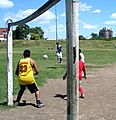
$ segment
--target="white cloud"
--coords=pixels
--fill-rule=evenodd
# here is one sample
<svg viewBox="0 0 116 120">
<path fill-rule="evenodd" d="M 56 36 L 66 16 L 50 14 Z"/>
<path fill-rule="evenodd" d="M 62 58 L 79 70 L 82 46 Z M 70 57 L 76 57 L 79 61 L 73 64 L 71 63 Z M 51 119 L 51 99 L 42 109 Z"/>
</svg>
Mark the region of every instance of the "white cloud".
<svg viewBox="0 0 116 120">
<path fill-rule="evenodd" d="M 46 30 L 45 28 L 45 33 L 54 33 L 56 30 L 56 26 L 54 25 L 49 26 Z M 63 24 L 58 24 L 57 27 L 58 34 L 60 32 L 65 32 L 66 30 L 65 26 Z"/>
<path fill-rule="evenodd" d="M 86 4 L 88 3 L 85 3 L 79 2 L 79 11 L 88 11 L 93 7 Z"/>
<path fill-rule="evenodd" d="M 84 24 L 86 24 L 86 22 L 80 19 L 79 18 L 78 22 Z"/>
<path fill-rule="evenodd" d="M 0 8 L 10 8 L 14 6 L 14 3 L 10 0 L 0 0 Z"/>
<path fill-rule="evenodd" d="M 9 20 L 7 19 L 11 19 L 15 22 L 19 20 L 23 19 L 30 15 L 36 11 L 36 9 L 28 9 L 26 10 L 20 10 L 16 13 L 15 14 L 11 13 L 7 13 L 5 16 L 4 21 Z M 55 15 L 50 11 L 49 10 L 47 11 L 35 19 L 34 18 L 34 22 L 39 22 L 39 24 L 48 24 L 50 21 L 55 19 Z"/>
<path fill-rule="evenodd" d="M 115 24 L 116 24 L 116 21 L 112 20 L 108 21 L 105 21 L 105 24 L 110 24 L 108 25 Z"/>
<path fill-rule="evenodd" d="M 50 11 L 49 10 L 47 11 L 38 17 L 38 18 L 35 20 L 39 22 L 39 24 L 46 24 L 50 23 L 50 21 L 57 19 L 55 18 L 55 14 L 54 14 Z"/>
<path fill-rule="evenodd" d="M 97 29 L 97 25 L 95 25 L 85 24 L 84 27 L 86 29 Z"/>
<path fill-rule="evenodd" d="M 19 20 L 23 19 L 33 13 L 36 9 L 27 9 L 29 10 L 26 10 L 22 11 L 24 10 L 19 10 L 16 14 L 12 13 L 6 13 L 5 18 L 4 16 L 4 21 L 7 21 L 8 19 L 12 19 L 14 23 L 15 22 Z"/>
<path fill-rule="evenodd" d="M 50 11 L 49 10 L 47 11 L 40 16 L 39 19 L 44 20 L 51 20 L 55 19 L 55 14 L 54 14 Z"/>
<path fill-rule="evenodd" d="M 101 13 L 101 10 L 99 9 L 95 9 L 97 10 L 92 11 L 92 13 Z"/>
<path fill-rule="evenodd" d="M 9 19 L 11 19 L 14 23 L 14 21 L 18 21 L 17 20 L 14 14 L 8 13 L 7 13 L 3 19 L 5 22 Z"/>
<path fill-rule="evenodd" d="M 16 13 L 15 17 L 18 19 L 22 19 L 25 18 L 37 10 L 35 9 L 30 9 L 26 10 L 20 10 Z"/>
<path fill-rule="evenodd" d="M 112 18 L 116 19 L 116 13 L 112 13 L 110 17 L 111 18 Z"/>
<path fill-rule="evenodd" d="M 67 15 L 64 13 L 59 16 L 64 17 Z"/>
<path fill-rule="evenodd" d="M 48 28 L 44 29 L 45 34 L 44 35 L 45 38 L 48 38 L 52 40 L 54 39 L 55 40 L 56 35 L 55 37 L 56 33 L 56 26 L 54 25 L 50 25 L 52 26 L 48 26 Z M 57 26 L 57 30 L 58 34 L 57 32 L 58 35 L 58 39 L 66 38 L 63 36 L 65 36 L 66 30 L 65 26 L 62 24 L 58 24 Z M 59 37 L 59 35 L 60 35 L 60 36 Z"/>
<path fill-rule="evenodd" d="M 47 24 L 51 22 L 48 20 L 44 21 L 39 21 L 39 24 Z"/>
</svg>

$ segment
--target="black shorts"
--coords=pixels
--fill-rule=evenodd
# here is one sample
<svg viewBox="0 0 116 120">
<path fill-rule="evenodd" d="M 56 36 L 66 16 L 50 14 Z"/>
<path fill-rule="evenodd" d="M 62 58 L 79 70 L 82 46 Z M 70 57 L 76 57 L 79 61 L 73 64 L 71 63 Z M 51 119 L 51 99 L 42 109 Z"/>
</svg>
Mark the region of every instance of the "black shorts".
<svg viewBox="0 0 116 120">
<path fill-rule="evenodd" d="M 20 88 L 23 90 L 27 89 L 26 88 L 27 86 L 28 89 L 32 94 L 39 90 L 36 84 L 34 82 L 33 84 L 25 85 L 20 85 Z"/>
</svg>

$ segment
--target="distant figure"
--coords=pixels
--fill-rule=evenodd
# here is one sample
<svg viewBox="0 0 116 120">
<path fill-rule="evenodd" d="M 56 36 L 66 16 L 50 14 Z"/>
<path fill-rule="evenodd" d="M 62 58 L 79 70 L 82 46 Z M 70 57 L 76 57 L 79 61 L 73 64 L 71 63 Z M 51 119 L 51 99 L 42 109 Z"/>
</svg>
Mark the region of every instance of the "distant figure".
<svg viewBox="0 0 116 120">
<path fill-rule="evenodd" d="M 81 59 L 81 56 L 79 54 L 79 72 L 78 70 L 79 74 L 79 78 L 78 76 L 79 84 L 79 88 L 80 94 L 81 94 L 79 98 L 85 99 L 83 98 L 85 97 L 83 89 L 81 85 L 82 77 L 82 71 L 84 74 L 84 78 L 87 79 L 86 74 L 86 69 L 85 65 Z M 64 77 L 63 75 L 63 80 L 67 77 L 67 73 L 65 73 Z M 67 96 L 63 98 L 65 99 L 63 100 L 67 100 Z"/>
<path fill-rule="evenodd" d="M 84 54 L 83 54 L 81 49 L 79 49 L 79 54 L 81 57 L 82 62 L 85 64 L 85 59 Z M 82 71 L 82 75 L 84 78 L 84 73 Z"/>
<path fill-rule="evenodd" d="M 84 77 L 83 78 L 87 79 L 86 74 L 86 69 L 85 65 L 82 60 L 81 55 L 79 55 L 79 90 L 81 94 L 80 98 L 84 98 L 84 93 L 83 89 L 81 85 L 82 77 L 82 71 L 84 73 Z"/>
<path fill-rule="evenodd" d="M 84 54 L 83 54 L 81 49 L 79 49 L 79 53 L 81 57 L 81 59 L 83 62 L 84 64 L 85 62 Z"/>
<path fill-rule="evenodd" d="M 36 63 L 33 59 L 30 58 L 30 50 L 25 50 L 23 54 L 24 58 L 23 58 L 18 62 L 15 74 L 18 76 L 18 80 L 20 87 L 20 91 L 19 89 L 18 95 L 16 101 L 16 105 L 19 105 L 21 98 L 27 86 L 28 90 L 32 93 L 35 93 L 36 103 L 38 108 L 40 108 L 44 106 L 44 105 L 40 100 L 40 92 L 38 87 L 35 81 L 34 76 L 35 75 L 37 75 L 39 73 L 38 70 Z"/>
<path fill-rule="evenodd" d="M 58 41 L 56 44 L 56 51 L 58 63 L 62 63 L 62 45 L 59 45 Z"/>
<path fill-rule="evenodd" d="M 77 48 L 73 47 L 73 63 L 75 63 L 76 59 L 76 49 Z M 84 58 L 85 60 L 84 55 L 81 50 L 80 48 L 79 50 L 79 54 L 81 57 L 81 59 L 85 65 L 85 61 Z M 67 75 L 67 70 L 64 76 L 63 77 L 63 81 L 65 79 Z M 83 73 L 82 72 L 82 74 L 83 74 Z"/>
</svg>

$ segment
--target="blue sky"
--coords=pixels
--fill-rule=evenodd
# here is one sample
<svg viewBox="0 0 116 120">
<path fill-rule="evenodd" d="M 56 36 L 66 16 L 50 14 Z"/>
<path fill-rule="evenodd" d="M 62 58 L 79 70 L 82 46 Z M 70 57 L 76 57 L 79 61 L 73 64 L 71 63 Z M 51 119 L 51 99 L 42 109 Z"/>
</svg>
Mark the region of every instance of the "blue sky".
<svg viewBox="0 0 116 120">
<path fill-rule="evenodd" d="M 115 28 L 116 22 L 116 8 L 115 10 L 116 1 L 114 0 L 107 1 L 105 0 L 79 0 L 78 4 L 79 12 L 79 17 L 78 15 L 79 21 L 78 23 L 79 27 L 79 35 L 82 35 L 88 38 L 92 32 L 97 33 L 104 27 L 108 28 L 112 28 L 113 32 L 113 35 L 116 36 L 116 26 Z M 0 27 L 5 27 L 5 23 L 8 19 L 12 19 L 13 21 L 17 21 L 22 19 L 26 17 L 35 11 L 44 4 L 48 0 L 0 0 Z M 55 6 L 37 18 L 27 24 L 31 27 L 39 26 L 40 27 L 44 30 L 45 34 L 44 38 L 45 37 L 47 37 L 50 39 L 55 39 L 56 28 L 56 24 L 55 19 L 56 18 L 55 13 Z M 57 5 L 56 7 L 57 9 L 57 18 L 58 34 L 58 38 L 61 39 L 65 39 L 66 37 L 66 27 L 65 4 L 65 0 L 61 0 Z M 12 28 L 15 29 L 15 27 Z"/>
</svg>

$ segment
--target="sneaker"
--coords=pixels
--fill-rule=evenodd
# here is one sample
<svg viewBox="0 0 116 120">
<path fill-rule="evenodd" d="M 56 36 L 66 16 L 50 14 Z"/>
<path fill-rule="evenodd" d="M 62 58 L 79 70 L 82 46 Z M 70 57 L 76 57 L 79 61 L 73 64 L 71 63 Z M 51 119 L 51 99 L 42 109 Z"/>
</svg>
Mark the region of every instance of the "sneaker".
<svg viewBox="0 0 116 120">
<path fill-rule="evenodd" d="M 63 98 L 65 99 L 63 100 L 67 100 L 67 96 Z"/>
<path fill-rule="evenodd" d="M 37 100 L 36 103 L 37 103 L 37 107 L 40 108 L 44 106 L 44 104 L 39 100 Z"/>
<path fill-rule="evenodd" d="M 78 98 L 80 98 L 84 99 L 84 95 L 82 95 Z"/>
<path fill-rule="evenodd" d="M 42 103 L 40 103 L 36 105 L 38 106 L 36 107 L 40 108 L 44 106 L 44 104 Z"/>
<path fill-rule="evenodd" d="M 19 102 L 16 101 L 14 104 L 15 106 L 19 106 Z"/>
</svg>

